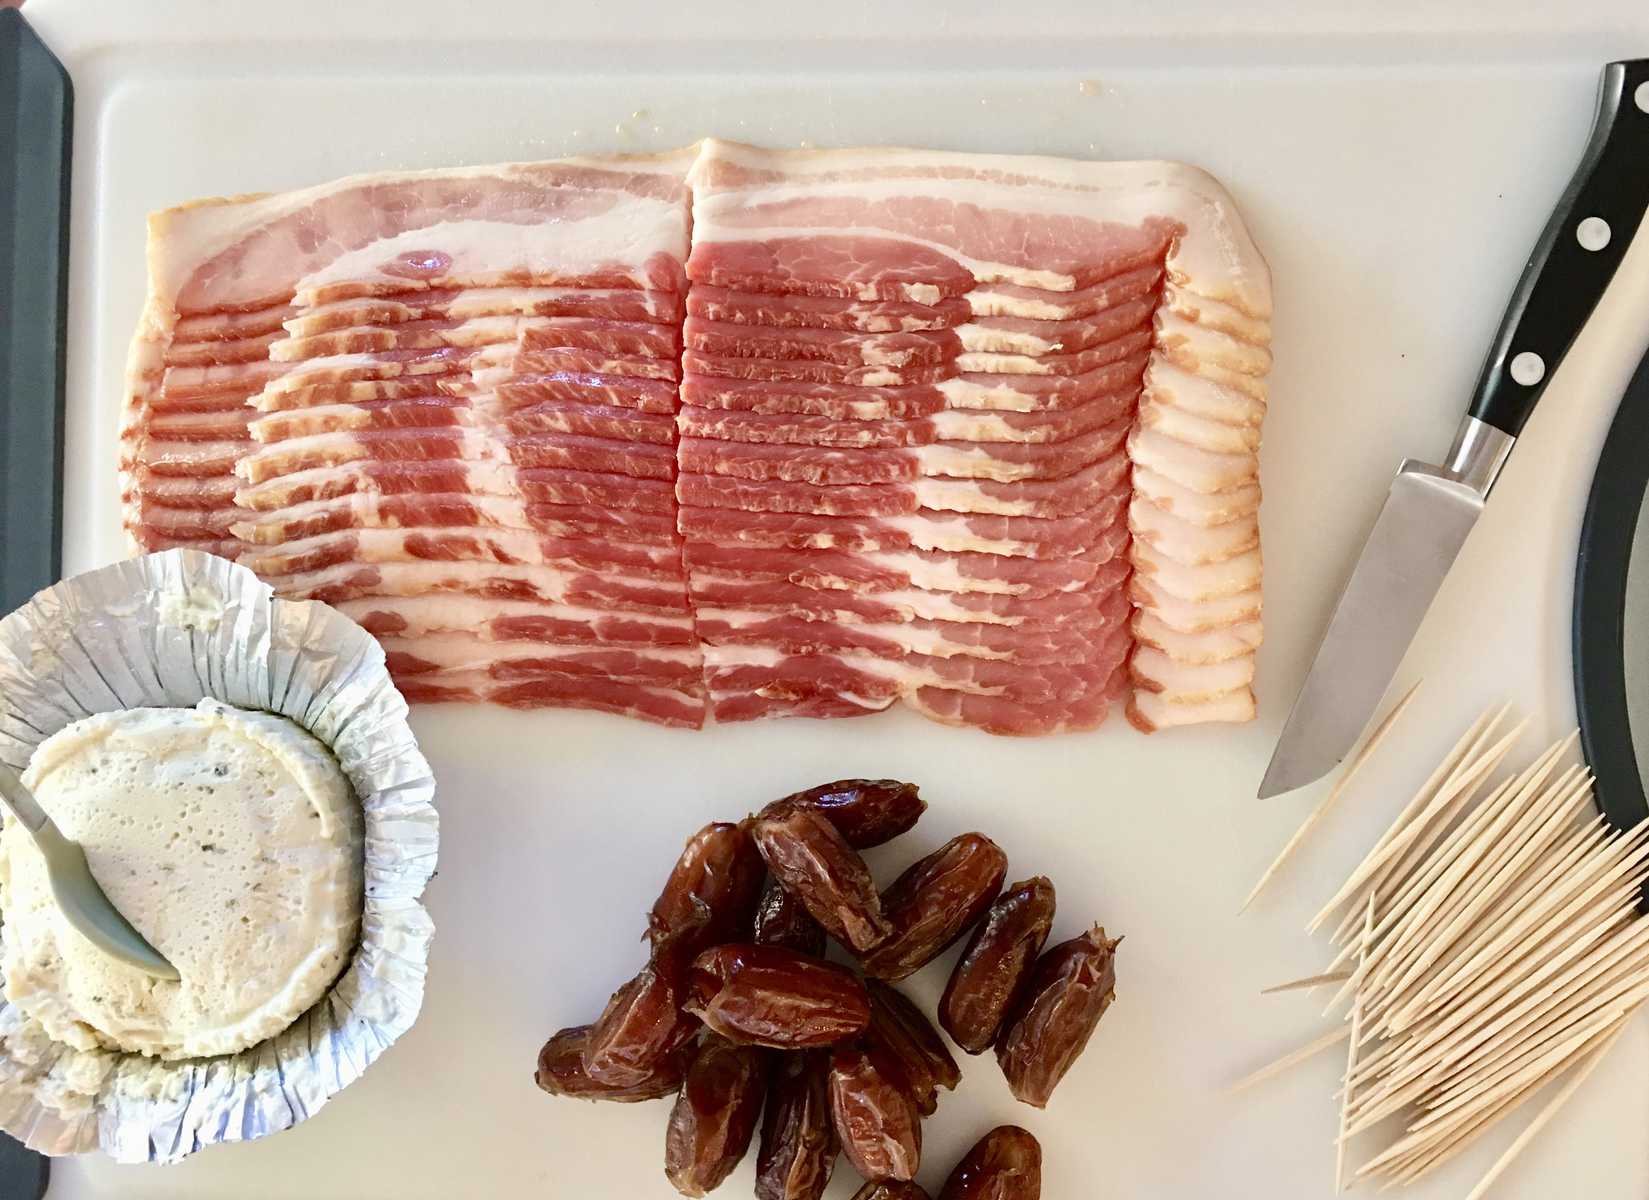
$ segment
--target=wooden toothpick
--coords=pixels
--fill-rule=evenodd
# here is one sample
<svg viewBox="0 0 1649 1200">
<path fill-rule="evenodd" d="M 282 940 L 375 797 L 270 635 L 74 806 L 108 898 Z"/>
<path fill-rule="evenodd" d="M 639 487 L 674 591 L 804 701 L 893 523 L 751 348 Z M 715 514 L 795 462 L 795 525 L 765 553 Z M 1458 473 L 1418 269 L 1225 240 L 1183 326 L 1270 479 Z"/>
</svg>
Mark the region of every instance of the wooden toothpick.
<svg viewBox="0 0 1649 1200">
<path fill-rule="evenodd" d="M 1351 1032 L 1349 1025 L 1343 1024 L 1338 1027 L 1231 1084 L 1226 1090 L 1230 1094 L 1238 1093 L 1280 1074 L 1348 1038 Z"/>
<path fill-rule="evenodd" d="M 1341 982 L 1350 977 L 1351 971 L 1333 971 L 1327 973 L 1289 981 L 1262 989 L 1260 994 L 1265 995 L 1277 994 L 1290 991 L 1311 989 L 1331 983 Z"/>
<path fill-rule="evenodd" d="M 1284 846 L 1239 907 L 1239 915 L 1248 908 L 1292 856 L 1307 836 L 1338 800 L 1397 723 L 1420 688 L 1422 682 L 1416 681 L 1379 723 L 1373 732 L 1366 740 L 1351 763 Z"/>
<path fill-rule="evenodd" d="M 1482 1200 L 1492 1185 L 1588 1078 L 1618 1040 L 1626 1025 L 1627 1018 L 1622 1016 L 1612 1028 L 1600 1035 L 1601 1040 L 1574 1072 L 1566 1083 L 1518 1136 L 1468 1195 L 1466 1200 Z"/>
</svg>

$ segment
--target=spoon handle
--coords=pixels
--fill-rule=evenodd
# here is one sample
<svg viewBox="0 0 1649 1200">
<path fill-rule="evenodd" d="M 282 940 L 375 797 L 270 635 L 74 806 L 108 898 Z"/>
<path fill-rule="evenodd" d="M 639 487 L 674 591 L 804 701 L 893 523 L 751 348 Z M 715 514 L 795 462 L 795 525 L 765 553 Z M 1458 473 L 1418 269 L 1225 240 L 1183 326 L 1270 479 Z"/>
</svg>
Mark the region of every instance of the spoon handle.
<svg viewBox="0 0 1649 1200">
<path fill-rule="evenodd" d="M 26 787 L 15 771 L 7 764 L 0 762 L 0 802 L 31 834 L 38 834 L 49 822 L 49 817 Z"/>
</svg>

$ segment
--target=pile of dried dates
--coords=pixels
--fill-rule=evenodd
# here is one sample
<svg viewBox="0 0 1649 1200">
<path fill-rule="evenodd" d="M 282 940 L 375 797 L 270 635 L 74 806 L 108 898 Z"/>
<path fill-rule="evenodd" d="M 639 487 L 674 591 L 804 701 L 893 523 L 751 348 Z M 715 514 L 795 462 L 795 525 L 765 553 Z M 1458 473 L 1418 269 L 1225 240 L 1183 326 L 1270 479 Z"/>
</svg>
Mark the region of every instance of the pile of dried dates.
<svg viewBox="0 0 1649 1200">
<path fill-rule="evenodd" d="M 709 824 L 689 840 L 648 917 L 649 961 L 612 996 L 595 1023 L 561 1030 L 540 1051 L 535 1080 L 551 1095 L 632 1102 L 676 1095 L 666 1134 L 666 1176 L 683 1195 L 702 1196 L 719 1186 L 741 1161 L 760 1121 L 756 1195 L 763 1200 L 818 1200 L 841 1152 L 867 1181 L 854 1200 L 927 1200 L 913 1180 L 920 1164 L 923 1118 L 936 1111 L 939 1089 L 954 1090 L 961 1072 L 942 1038 L 916 1005 L 893 987 L 973 930 L 943 994 L 938 1023 L 970 1055 L 992 1048 L 1015 1097 L 1041 1108 L 1085 1046 L 1114 995 L 1116 946 L 1100 926 L 1043 952 L 1056 910 L 1053 886 L 1040 876 L 1003 887 L 1007 863 L 1001 848 L 979 832 L 958 835 L 879 891 L 859 852 L 911 830 L 926 807 L 914 785 L 888 780 L 844 780 L 785 797 L 743 822 Z M 1033 1200 L 1040 1195 L 1041 1148 L 1027 1131 L 1006 1125 L 985 1135 L 950 1176 L 939 1200 Z M 824 958 L 828 936 L 857 960 L 859 972 Z"/>
</svg>

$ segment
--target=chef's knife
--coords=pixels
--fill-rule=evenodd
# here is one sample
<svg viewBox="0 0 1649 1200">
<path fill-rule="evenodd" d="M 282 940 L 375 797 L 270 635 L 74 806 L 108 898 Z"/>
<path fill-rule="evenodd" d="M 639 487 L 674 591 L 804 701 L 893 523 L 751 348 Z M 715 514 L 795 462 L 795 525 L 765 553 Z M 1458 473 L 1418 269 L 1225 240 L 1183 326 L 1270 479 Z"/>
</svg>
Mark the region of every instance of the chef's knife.
<svg viewBox="0 0 1649 1200">
<path fill-rule="evenodd" d="M 1472 403 L 1443 465 L 1405 459 L 1340 599 L 1260 787 L 1261 798 L 1286 792 L 1319 778 L 1341 761 L 1361 734 L 1475 521 L 1528 416 L 1605 290 L 1649 207 L 1649 59 L 1611 63 L 1603 71 L 1596 119 L 1582 160 L 1535 247 L 1487 355 Z"/>
</svg>

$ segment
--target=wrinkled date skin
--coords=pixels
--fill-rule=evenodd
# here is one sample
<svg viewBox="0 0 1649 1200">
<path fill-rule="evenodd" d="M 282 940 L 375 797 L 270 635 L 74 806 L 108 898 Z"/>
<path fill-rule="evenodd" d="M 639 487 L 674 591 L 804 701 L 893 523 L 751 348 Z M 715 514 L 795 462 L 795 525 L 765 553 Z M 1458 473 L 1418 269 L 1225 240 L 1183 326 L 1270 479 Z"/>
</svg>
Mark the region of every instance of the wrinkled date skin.
<svg viewBox="0 0 1649 1200">
<path fill-rule="evenodd" d="M 981 833 L 962 834 L 907 869 L 882 895 L 882 911 L 894 932 L 861 957 L 867 975 L 890 980 L 903 979 L 933 959 L 967 930 L 993 902 L 1001 888 L 1006 870 L 1006 857 L 1001 849 Z"/>
<path fill-rule="evenodd" d="M 920 1113 L 925 1117 L 936 1111 L 938 1089 L 954 1090 L 960 1080 L 960 1070 L 944 1042 L 917 1006 L 894 988 L 877 980 L 869 980 L 866 985 L 871 1005 L 871 1022 L 866 1037 L 886 1049 L 898 1062 Z"/>
<path fill-rule="evenodd" d="M 987 912 L 953 970 L 938 1009 L 940 1023 L 953 1040 L 969 1054 L 980 1054 L 993 1044 L 1049 934 L 1056 911 L 1055 891 L 1049 879 L 1040 876 L 1011 885 Z"/>
<path fill-rule="evenodd" d="M 711 823 L 689 838 L 649 915 L 648 939 L 656 950 L 667 944 L 679 943 L 688 959 L 706 948 L 742 937 L 759 898 L 766 869 L 750 835 L 750 821 L 735 823 Z"/>
<path fill-rule="evenodd" d="M 757 907 L 752 928 L 752 939 L 756 944 L 776 945 L 816 957 L 822 957 L 826 947 L 826 936 L 823 929 L 810 915 L 801 901 L 775 881 L 769 881 Z"/>
<path fill-rule="evenodd" d="M 854 1195 L 852 1200 L 930 1200 L 928 1193 L 915 1183 L 908 1181 L 882 1180 L 865 1183 Z"/>
<path fill-rule="evenodd" d="M 685 1007 L 712 1031 L 734 1042 L 792 1049 L 829 1045 L 862 1032 L 869 1022 L 869 1002 L 863 983 L 847 969 L 781 947 L 737 944 L 714 948 L 701 954 L 692 964 Z"/>
<path fill-rule="evenodd" d="M 629 1087 L 617 1088 L 590 1078 L 583 1066 L 584 1052 L 591 1026 L 579 1026 L 560 1030 L 546 1042 L 539 1054 L 535 1076 L 536 1085 L 551 1095 L 603 1101 L 634 1102 L 661 1098 L 677 1091 L 683 1081 L 690 1056 L 690 1044 L 684 1044 L 657 1066 L 653 1074 Z"/>
<path fill-rule="evenodd" d="M 749 1046 L 737 1046 L 713 1036 L 704 1038 L 689 1067 L 666 1129 L 665 1168 L 668 1180 L 683 1195 L 700 1198 L 719 1186 L 742 1160 L 748 1148 L 762 1105 L 766 1079 L 766 1052 Z"/>
<path fill-rule="evenodd" d="M 1030 1132 L 1015 1126 L 1001 1126 L 987 1133 L 968 1153 L 953 1171 L 940 1193 L 940 1200 L 1040 1200 L 1042 1152 L 1037 1140 Z"/>
<path fill-rule="evenodd" d="M 685 997 L 686 963 L 679 952 L 667 951 L 657 954 L 637 975 L 613 994 L 601 1015 L 592 1026 L 584 1055 L 585 1072 L 593 1079 L 617 1088 L 637 1086 L 657 1072 L 659 1065 L 694 1034 L 698 1023 L 680 1009 Z"/>
<path fill-rule="evenodd" d="M 1089 932 L 1050 949 L 1036 962 L 1023 993 L 996 1047 L 997 1058 L 1014 1097 L 1037 1108 L 1045 1107 L 1057 1084 L 1082 1052 L 1099 1021 L 1115 997 L 1115 950 L 1122 939 L 1107 939 L 1104 929 L 1096 925 Z"/>
<path fill-rule="evenodd" d="M 763 810 L 761 816 L 774 815 L 785 807 L 807 807 L 825 816 L 855 849 L 864 849 L 883 844 L 913 828 L 925 810 L 927 804 L 919 798 L 917 785 L 891 780 L 847 779 L 821 785 L 776 801 Z"/>
<path fill-rule="evenodd" d="M 831 1058 L 826 1050 L 784 1055 L 772 1068 L 758 1154 L 755 1193 L 758 1200 L 819 1200 L 831 1178 L 839 1146 L 829 1108 L 828 1080 Z"/>
<path fill-rule="evenodd" d="M 833 1053 L 829 1084 L 832 1118 L 845 1155 L 863 1177 L 873 1180 L 911 1180 L 919 1170 L 921 1146 L 921 1116 L 898 1064 L 882 1047 L 868 1043 L 839 1045 Z"/>
<path fill-rule="evenodd" d="M 811 809 L 792 806 L 775 815 L 757 819 L 752 829 L 756 844 L 774 878 L 803 904 L 811 916 L 834 938 L 862 953 L 886 938 L 890 931 L 872 875 L 862 859 L 830 822 Z"/>
</svg>

